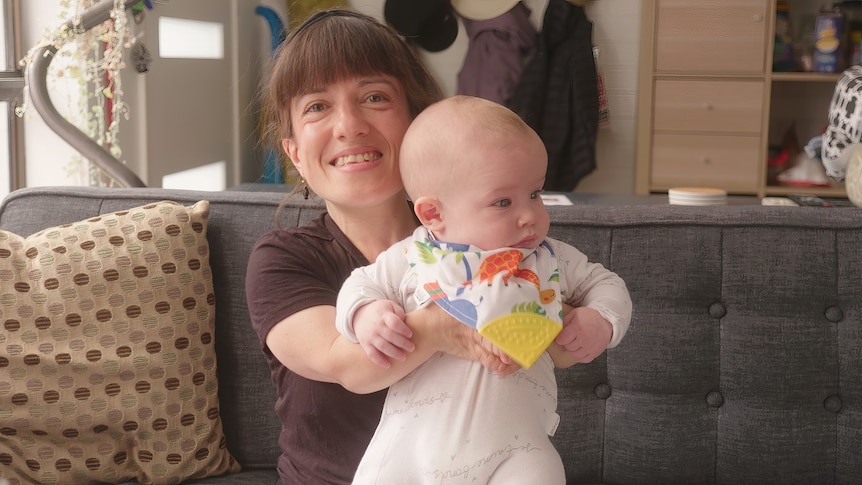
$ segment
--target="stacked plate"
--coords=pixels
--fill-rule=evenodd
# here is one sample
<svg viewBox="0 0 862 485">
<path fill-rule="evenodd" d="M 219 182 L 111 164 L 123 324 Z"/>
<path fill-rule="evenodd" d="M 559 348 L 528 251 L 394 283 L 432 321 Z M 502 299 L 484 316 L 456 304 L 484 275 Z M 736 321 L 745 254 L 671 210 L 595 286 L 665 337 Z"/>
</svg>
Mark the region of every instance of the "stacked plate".
<svg viewBox="0 0 862 485">
<path fill-rule="evenodd" d="M 669 204 L 674 205 L 702 206 L 727 205 L 727 192 L 721 189 L 694 187 L 686 187 L 684 188 L 672 188 L 668 190 Z"/>
</svg>

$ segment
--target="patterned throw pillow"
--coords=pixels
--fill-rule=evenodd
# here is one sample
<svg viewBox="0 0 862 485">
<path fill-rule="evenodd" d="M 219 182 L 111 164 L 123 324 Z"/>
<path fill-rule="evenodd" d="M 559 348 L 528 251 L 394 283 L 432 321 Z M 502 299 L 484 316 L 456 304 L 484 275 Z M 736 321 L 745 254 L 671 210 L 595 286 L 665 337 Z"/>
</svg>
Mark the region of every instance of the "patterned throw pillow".
<svg viewBox="0 0 862 485">
<path fill-rule="evenodd" d="M 201 201 L 188 208 L 173 202 L 155 203 L 45 230 L 26 238 L 0 230 L 0 461 L 0 477 L 12 483 L 79 484 L 136 480 L 142 483 L 175 484 L 188 479 L 239 471 L 239 465 L 227 450 L 220 420 L 214 342 L 214 296 L 206 233 L 209 202 Z"/>
</svg>

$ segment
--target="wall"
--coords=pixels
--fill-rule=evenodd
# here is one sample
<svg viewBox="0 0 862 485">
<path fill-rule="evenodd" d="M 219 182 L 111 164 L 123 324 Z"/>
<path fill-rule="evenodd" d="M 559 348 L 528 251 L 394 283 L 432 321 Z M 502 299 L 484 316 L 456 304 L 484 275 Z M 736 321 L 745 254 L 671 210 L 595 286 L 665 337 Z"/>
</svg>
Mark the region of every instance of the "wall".
<svg viewBox="0 0 862 485">
<path fill-rule="evenodd" d="M 244 174 L 255 168 L 254 113 L 246 108 L 254 95 L 262 61 L 270 52 L 270 36 L 263 20 L 253 13 L 256 3 L 239 0 L 185 0 L 181 2 L 157 4 L 154 11 L 146 11 L 143 25 L 128 21 L 131 34 L 151 49 L 154 70 L 140 75 L 130 66 L 122 71 L 124 99 L 128 106 L 129 119 L 121 121 L 120 136 L 123 161 L 149 185 L 160 186 L 163 174 L 190 168 L 204 162 L 227 161 L 226 184 L 231 186 L 253 176 Z M 220 63 L 223 74 L 200 80 L 206 71 L 201 68 L 197 79 L 177 68 L 155 69 L 158 64 L 177 66 L 176 60 L 157 59 L 158 47 L 157 17 L 162 13 L 192 19 L 210 20 L 214 17 L 225 24 L 225 59 Z M 86 162 L 74 162 L 78 155 L 44 124 L 34 108 L 25 115 L 25 155 L 27 159 L 27 185 L 86 185 L 88 181 Z M 25 46 L 35 45 L 47 33 L 53 32 L 62 22 L 59 16 L 61 0 L 30 0 L 22 3 L 22 39 Z M 68 116 L 80 110 L 77 99 L 69 99 L 77 89 L 77 81 L 51 78 L 49 84 L 52 100 L 61 113 Z M 52 68 L 63 62 L 64 47 L 52 63 Z M 191 61 L 179 66 L 201 66 Z M 247 33 L 237 39 L 234 32 Z M 194 147 L 183 152 L 183 147 Z M 210 69 L 211 63 L 202 67 Z"/>
<path fill-rule="evenodd" d="M 599 131 L 597 170 L 580 183 L 576 190 L 582 192 L 609 193 L 634 193 L 635 117 L 641 2 L 633 0 L 594 0 L 587 8 L 588 15 L 594 24 L 594 41 L 600 48 L 599 66 L 602 72 L 609 105 L 611 122 Z M 68 161 L 75 153 L 40 121 L 37 113 L 33 112 L 24 119 L 28 185 L 82 185 L 81 177 L 68 174 Z M 455 94 L 457 74 L 467 48 L 467 40 L 462 28 L 456 41 L 450 48 L 438 53 L 425 53 L 425 60 L 447 94 Z M 60 0 L 28 0 L 22 2 L 23 38 L 26 47 L 35 44 L 43 34 L 46 27 L 56 25 L 55 13 Z M 382 20 L 384 0 L 351 0 L 351 6 Z M 255 168 L 253 163 L 235 161 L 231 170 L 238 181 L 251 181 L 255 175 L 247 169 Z M 268 35 L 262 22 L 256 22 L 257 51 L 252 55 L 262 57 L 269 48 L 265 40 Z M 532 18 L 536 24 L 540 23 L 547 0 L 524 0 L 533 12 Z M 254 140 L 240 140 L 241 148 L 236 151 L 240 158 L 253 149 Z M 132 152 L 146 152 L 135 140 L 123 144 Z M 126 92 L 131 109 L 130 117 L 135 118 L 135 92 Z M 278 0 L 267 0 L 262 2 L 280 10 Z M 140 134 L 134 119 L 128 131 Z M 233 0 L 244 9 L 249 0 Z M 58 101 L 58 108 L 63 108 L 64 101 Z"/>
<path fill-rule="evenodd" d="M 638 0 L 594 0 L 587 6 L 587 13 L 594 25 L 593 39 L 600 51 L 599 67 L 602 72 L 610 110 L 611 124 L 600 129 L 597 145 L 597 170 L 582 181 L 575 190 L 581 192 L 634 194 L 635 133 L 638 57 L 642 1 Z M 464 55 L 467 49 L 467 39 L 462 27 L 455 42 L 450 48 L 438 53 L 425 53 L 425 60 L 447 94 L 454 94 L 456 89 L 456 79 Z M 385 0 L 352 0 L 351 5 L 360 10 L 381 19 Z M 531 9 L 533 23 L 539 26 L 548 0 L 524 0 Z"/>
<path fill-rule="evenodd" d="M 86 185 L 86 180 L 83 176 L 70 171 L 69 162 L 76 152 L 46 126 L 34 109 L 29 109 L 24 116 L 24 136 L 26 164 L 26 182 L 28 186 L 61 185 Z M 56 13 L 59 8 L 59 0 L 28 0 L 21 2 L 22 28 L 22 41 L 25 51 L 38 42 L 49 27 L 52 29 L 57 24 Z M 63 114 L 69 113 L 76 100 L 70 100 L 58 91 L 52 91 L 52 98 L 57 109 Z"/>
<path fill-rule="evenodd" d="M 576 187 L 576 191 L 602 193 L 634 193 L 634 182 L 635 172 L 637 84 L 642 2 L 638 0 L 595 0 L 588 8 L 588 14 L 594 24 L 594 43 L 600 48 L 599 67 L 603 74 L 610 112 L 610 124 L 600 130 L 597 146 L 597 170 Z"/>
</svg>

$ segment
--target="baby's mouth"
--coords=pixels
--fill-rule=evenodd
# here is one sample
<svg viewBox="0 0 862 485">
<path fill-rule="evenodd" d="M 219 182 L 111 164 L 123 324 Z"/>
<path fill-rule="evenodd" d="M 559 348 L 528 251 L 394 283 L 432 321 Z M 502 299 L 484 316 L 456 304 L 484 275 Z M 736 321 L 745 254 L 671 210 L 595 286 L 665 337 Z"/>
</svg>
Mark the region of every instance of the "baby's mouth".
<svg viewBox="0 0 862 485">
<path fill-rule="evenodd" d="M 534 247 L 536 242 L 536 237 L 533 235 L 526 237 L 517 243 L 514 247 L 528 249 Z"/>
<path fill-rule="evenodd" d="M 336 167 L 342 167 L 350 164 L 361 163 L 377 160 L 377 159 L 381 158 L 381 154 L 378 152 L 366 152 L 368 153 L 354 154 L 348 155 L 337 158 L 332 165 Z"/>
</svg>

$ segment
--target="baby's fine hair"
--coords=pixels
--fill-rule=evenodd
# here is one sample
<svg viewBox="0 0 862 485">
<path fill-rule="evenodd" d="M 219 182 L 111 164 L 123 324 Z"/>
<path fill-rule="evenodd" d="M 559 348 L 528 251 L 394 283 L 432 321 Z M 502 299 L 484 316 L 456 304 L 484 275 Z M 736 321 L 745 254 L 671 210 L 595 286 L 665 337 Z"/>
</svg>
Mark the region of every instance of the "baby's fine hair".
<svg viewBox="0 0 862 485">
<path fill-rule="evenodd" d="M 452 174 L 460 163 L 471 163 L 476 161 L 462 159 L 461 152 L 469 143 L 501 143 L 525 141 L 529 137 L 539 138 L 534 130 L 517 114 L 504 106 L 492 101 L 472 96 L 457 95 L 445 99 L 430 106 L 415 119 L 404 136 L 399 157 L 400 170 L 406 191 L 414 199 L 423 195 L 430 195 L 443 183 L 449 183 L 458 176 Z"/>
</svg>

